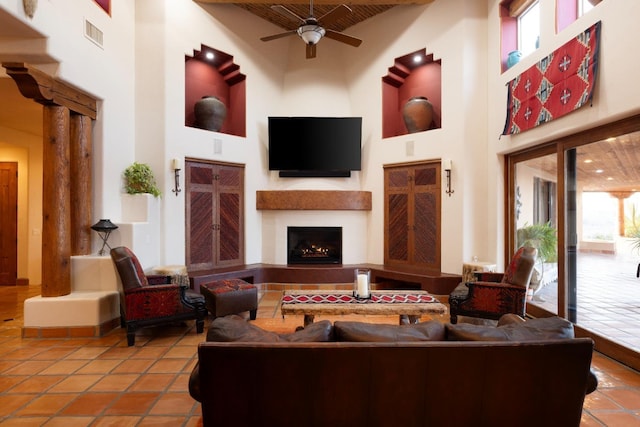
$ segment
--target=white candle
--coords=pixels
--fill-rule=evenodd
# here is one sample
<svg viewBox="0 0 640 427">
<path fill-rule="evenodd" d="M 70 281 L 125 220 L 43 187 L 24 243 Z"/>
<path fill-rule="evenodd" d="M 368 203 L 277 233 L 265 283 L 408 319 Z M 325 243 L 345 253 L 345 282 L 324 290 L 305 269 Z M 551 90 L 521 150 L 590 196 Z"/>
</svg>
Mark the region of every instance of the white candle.
<svg viewBox="0 0 640 427">
<path fill-rule="evenodd" d="M 180 159 L 176 158 L 175 157 L 172 161 L 172 169 L 174 170 L 178 170 L 182 169 Z"/>
<path fill-rule="evenodd" d="M 357 279 L 357 286 L 358 296 L 362 298 L 368 298 L 369 296 L 368 274 L 358 274 Z"/>
</svg>

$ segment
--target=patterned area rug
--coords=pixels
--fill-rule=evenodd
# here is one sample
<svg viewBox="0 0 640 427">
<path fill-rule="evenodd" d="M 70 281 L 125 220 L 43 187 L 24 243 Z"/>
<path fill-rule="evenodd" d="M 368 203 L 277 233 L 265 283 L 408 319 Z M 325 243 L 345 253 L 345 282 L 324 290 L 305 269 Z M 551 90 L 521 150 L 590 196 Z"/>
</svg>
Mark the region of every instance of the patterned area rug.
<svg viewBox="0 0 640 427">
<path fill-rule="evenodd" d="M 369 299 L 359 299 L 347 294 L 307 294 L 293 295 L 287 294 L 282 297 L 282 303 L 291 304 L 307 304 L 330 303 L 335 304 L 346 303 L 344 304 L 353 303 L 369 304 L 382 303 L 386 304 L 395 303 L 438 303 L 439 301 L 431 295 L 415 294 L 376 294 L 374 291 Z"/>
</svg>

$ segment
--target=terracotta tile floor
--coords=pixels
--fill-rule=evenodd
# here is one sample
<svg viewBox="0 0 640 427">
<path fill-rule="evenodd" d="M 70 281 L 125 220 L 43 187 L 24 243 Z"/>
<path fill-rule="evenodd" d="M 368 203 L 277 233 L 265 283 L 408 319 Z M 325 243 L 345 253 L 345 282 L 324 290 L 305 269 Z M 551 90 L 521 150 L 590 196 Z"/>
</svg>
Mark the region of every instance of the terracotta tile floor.
<svg viewBox="0 0 640 427">
<path fill-rule="evenodd" d="M 189 374 L 196 361 L 196 347 L 204 338 L 204 334 L 196 334 L 192 321 L 183 327 L 147 328 L 138 333 L 135 347 L 127 347 L 125 333 L 118 329 L 101 338 L 71 339 L 21 339 L 24 299 L 41 293 L 38 286 L 0 287 L 0 357 L 0 426 L 94 427 L 99 426 L 137 427 L 150 426 L 202 426 L 200 406 L 189 396 L 187 386 Z M 599 378 L 599 389 L 586 397 L 581 426 L 604 426 L 619 427 L 640 426 L 640 373 L 595 352 L 593 366 Z M 262 293 L 256 323 L 271 330 L 290 331 L 302 322 L 301 316 L 289 316 L 282 320 L 278 305 L 282 291 L 270 290 Z M 397 322 L 397 317 L 370 316 L 366 321 Z"/>
</svg>

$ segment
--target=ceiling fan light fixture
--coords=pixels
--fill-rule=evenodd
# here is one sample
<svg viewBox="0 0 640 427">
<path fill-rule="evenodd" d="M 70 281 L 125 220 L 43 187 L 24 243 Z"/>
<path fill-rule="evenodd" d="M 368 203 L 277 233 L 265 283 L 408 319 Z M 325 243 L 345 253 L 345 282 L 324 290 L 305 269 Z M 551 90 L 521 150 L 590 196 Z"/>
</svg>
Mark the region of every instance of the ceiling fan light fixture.
<svg viewBox="0 0 640 427">
<path fill-rule="evenodd" d="M 299 27 L 297 31 L 298 35 L 304 40 L 306 44 L 311 45 L 315 45 L 325 34 L 324 28 L 316 24 L 306 24 Z"/>
</svg>

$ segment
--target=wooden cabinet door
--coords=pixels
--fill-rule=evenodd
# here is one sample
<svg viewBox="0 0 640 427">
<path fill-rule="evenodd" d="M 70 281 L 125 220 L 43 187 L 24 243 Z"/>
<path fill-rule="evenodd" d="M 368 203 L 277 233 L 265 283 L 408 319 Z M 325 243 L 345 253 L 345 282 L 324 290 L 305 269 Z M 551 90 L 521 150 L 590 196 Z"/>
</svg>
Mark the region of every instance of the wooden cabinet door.
<svg viewBox="0 0 640 427">
<path fill-rule="evenodd" d="M 194 161 L 186 161 L 186 265 L 191 270 L 210 269 L 223 266 L 239 265 L 244 263 L 244 221 L 243 217 L 244 181 L 244 168 L 240 166 Z"/>
<path fill-rule="evenodd" d="M 410 203 L 410 195 L 411 187 L 410 183 L 411 175 L 411 171 L 407 168 L 394 168 L 385 170 L 385 231 L 384 235 L 385 239 L 385 251 L 384 264 L 408 264 L 410 261 L 409 255 Z"/>
<path fill-rule="evenodd" d="M 215 227 L 216 221 L 216 193 L 214 177 L 214 165 L 205 163 L 187 161 L 185 165 L 186 177 L 186 260 L 187 268 L 196 270 L 215 268 L 217 258 L 215 246 L 217 240 Z"/>
<path fill-rule="evenodd" d="M 427 162 L 429 163 L 411 164 L 385 167 L 385 247 L 384 260 L 385 264 L 414 266 L 418 266 L 440 271 L 440 225 L 441 221 L 440 212 L 440 191 L 441 183 L 439 162 Z"/>
<path fill-rule="evenodd" d="M 218 197 L 217 222 L 218 226 L 217 253 L 217 266 L 239 265 L 244 263 L 244 238 L 243 207 L 244 169 L 239 167 L 231 166 L 219 166 L 217 172 L 217 193 Z"/>
<path fill-rule="evenodd" d="M 435 162 L 421 166 L 416 166 L 413 170 L 413 200 L 411 220 L 413 226 L 410 245 L 413 256 L 413 264 L 440 271 L 440 253 L 441 241 L 440 234 L 441 216 L 440 212 L 441 196 L 441 183 L 440 162 Z"/>
</svg>

